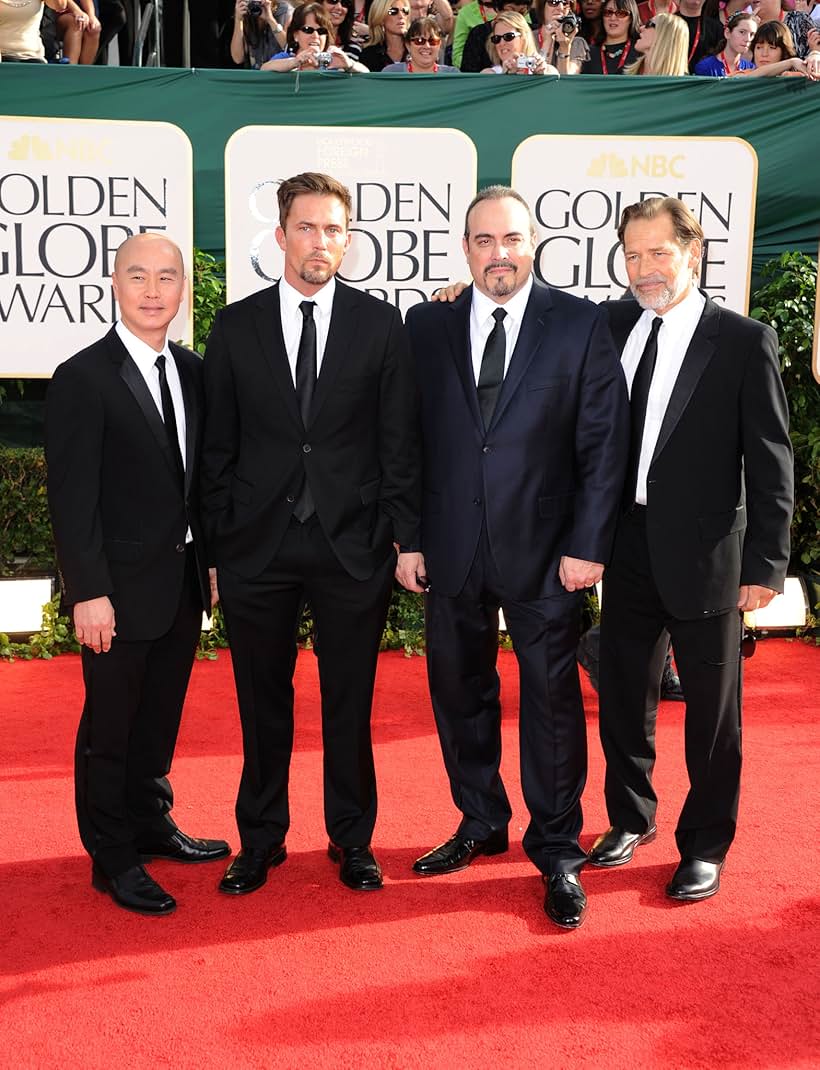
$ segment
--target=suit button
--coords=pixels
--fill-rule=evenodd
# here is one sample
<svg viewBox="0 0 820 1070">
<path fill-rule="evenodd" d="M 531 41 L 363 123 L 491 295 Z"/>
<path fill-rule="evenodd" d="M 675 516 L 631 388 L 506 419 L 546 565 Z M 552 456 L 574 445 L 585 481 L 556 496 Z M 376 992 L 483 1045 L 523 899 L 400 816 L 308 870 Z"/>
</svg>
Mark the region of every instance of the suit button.
<svg viewBox="0 0 820 1070">
<path fill-rule="evenodd" d="M 473 504 L 479 507 L 482 503 L 482 499 L 479 497 L 477 497 L 473 499 Z"/>
<path fill-rule="evenodd" d="M 307 454 L 311 452 L 311 447 L 310 445 L 306 443 L 307 444 L 303 444 L 302 448 L 303 452 Z"/>
<path fill-rule="evenodd" d="M 185 551 L 185 545 L 183 544 L 177 544 L 175 547 L 175 551 L 178 553 L 184 553 Z"/>
<path fill-rule="evenodd" d="M 295 495 L 288 495 L 286 499 L 286 500 L 289 504 L 293 504 L 295 501 Z"/>
<path fill-rule="evenodd" d="M 482 446 L 482 451 L 484 454 L 488 454 L 492 452 L 492 448 L 487 445 Z"/>
</svg>

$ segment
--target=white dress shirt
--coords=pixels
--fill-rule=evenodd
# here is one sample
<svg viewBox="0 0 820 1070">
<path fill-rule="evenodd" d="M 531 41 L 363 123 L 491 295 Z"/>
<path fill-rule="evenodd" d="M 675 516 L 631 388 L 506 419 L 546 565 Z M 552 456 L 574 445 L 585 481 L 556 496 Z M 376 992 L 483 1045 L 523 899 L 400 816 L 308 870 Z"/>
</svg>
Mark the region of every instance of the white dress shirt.
<svg viewBox="0 0 820 1070">
<path fill-rule="evenodd" d="M 669 401 L 686 353 L 704 309 L 706 297 L 693 285 L 686 297 L 662 316 L 663 323 L 658 335 L 658 353 L 649 393 L 639 462 L 635 500 L 638 504 L 647 505 L 646 479 Z M 653 310 L 644 310 L 628 337 L 622 356 L 622 366 L 631 398 L 632 383 L 656 314 Z"/>
<path fill-rule="evenodd" d="M 185 408 L 179 373 L 168 343 L 167 336 L 162 350 L 158 352 L 134 335 L 121 320 L 116 323 L 115 329 L 120 339 L 143 377 L 155 403 L 161 419 L 163 415 L 158 369 L 155 362 L 160 352 L 165 356 L 166 377 L 174 408 L 177 438 L 184 469 L 187 470 Z M 189 527 L 186 536 L 186 544 L 192 541 L 192 534 Z"/>
<path fill-rule="evenodd" d="M 506 347 L 504 371 L 505 376 L 517 341 L 527 303 L 531 292 L 533 282 L 531 274 L 525 285 L 503 305 L 495 302 L 473 285 L 470 324 L 470 337 L 472 361 L 475 381 L 478 385 L 482 359 L 487 340 L 496 322 L 492 313 L 498 308 L 503 308 L 507 314 L 502 321 L 506 337 Z"/>
<path fill-rule="evenodd" d="M 282 277 L 279 283 L 280 312 L 282 331 L 292 378 L 295 386 L 296 382 L 296 363 L 304 318 L 299 305 L 304 301 L 311 301 L 315 303 L 313 316 L 316 327 L 317 353 L 317 378 L 320 372 L 328 335 L 335 289 L 335 278 L 331 278 L 313 297 L 306 297 L 289 284 Z"/>
</svg>

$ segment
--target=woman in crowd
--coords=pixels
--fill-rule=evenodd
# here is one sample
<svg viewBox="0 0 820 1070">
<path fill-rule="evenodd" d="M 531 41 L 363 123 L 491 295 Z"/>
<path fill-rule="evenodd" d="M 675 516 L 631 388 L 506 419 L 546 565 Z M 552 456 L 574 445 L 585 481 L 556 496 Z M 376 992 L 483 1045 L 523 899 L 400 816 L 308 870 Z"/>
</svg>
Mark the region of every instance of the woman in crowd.
<svg viewBox="0 0 820 1070">
<path fill-rule="evenodd" d="M 287 32 L 287 50 L 279 53 L 263 64 L 261 69 L 282 73 L 286 72 L 325 69 L 367 72 L 361 64 L 357 63 L 340 48 L 327 42 L 332 39 L 333 31 L 323 3 L 309 2 L 295 7 Z M 323 57 L 329 57 L 329 62 L 323 63 Z"/>
<path fill-rule="evenodd" d="M 281 0 L 260 0 L 249 9 L 249 0 L 236 0 L 234 11 L 233 31 L 230 43 L 230 55 L 234 63 L 245 68 L 260 69 L 266 61 L 287 48 L 287 38 L 286 33 L 292 10 L 289 4 Z"/>
<path fill-rule="evenodd" d="M 359 57 L 366 40 L 359 32 L 354 32 L 354 28 L 357 24 L 355 18 L 354 0 L 322 0 L 333 31 L 332 43 L 355 59 Z"/>
<path fill-rule="evenodd" d="M 361 52 L 361 61 L 371 72 L 379 72 L 392 63 L 404 62 L 408 57 L 404 39 L 409 23 L 409 0 L 373 0 L 368 19 L 371 43 Z"/>
<path fill-rule="evenodd" d="M 442 39 L 437 20 L 430 15 L 412 20 L 405 36 L 405 44 L 409 57 L 406 62 L 394 63 L 383 68 L 383 73 L 439 74 L 462 73 L 455 67 L 437 63 Z"/>
<path fill-rule="evenodd" d="M 638 60 L 624 69 L 624 73 L 630 75 L 679 76 L 688 75 L 688 55 L 689 35 L 686 23 L 679 16 L 663 13 L 645 23 L 641 29 L 635 48 L 639 55 Z"/>
<path fill-rule="evenodd" d="M 588 42 L 592 42 L 598 39 L 603 33 L 603 19 L 602 12 L 604 5 L 603 0 L 580 0 L 581 23 L 579 34 Z"/>
<path fill-rule="evenodd" d="M 558 69 L 547 63 L 539 52 L 531 30 L 525 18 L 516 12 L 506 11 L 494 20 L 491 34 L 488 40 L 488 52 L 492 65 L 484 69 L 481 73 L 486 74 L 558 75 Z"/>
<path fill-rule="evenodd" d="M 582 68 L 582 74 L 620 75 L 624 73 L 626 67 L 636 62 L 639 56 L 635 49 L 639 28 L 638 12 L 635 0 L 605 0 L 602 10 L 603 32 L 591 45 L 589 59 Z"/>
<path fill-rule="evenodd" d="M 580 20 L 575 13 L 573 0 L 535 0 L 535 11 L 537 28 L 533 33 L 539 52 L 548 64 L 552 64 L 562 75 L 579 73 L 582 66 L 589 58 L 589 49 L 586 40 L 579 34 Z"/>
<path fill-rule="evenodd" d="M 758 27 L 758 23 L 754 16 L 745 11 L 738 11 L 729 17 L 726 27 L 725 41 L 722 50 L 717 54 L 700 60 L 694 70 L 694 74 L 715 77 L 726 77 L 753 67 L 753 63 L 745 57 L 750 47 L 750 43 Z"/>
<path fill-rule="evenodd" d="M 753 11 L 761 26 L 770 21 L 780 21 L 788 29 L 792 38 L 795 54 L 804 59 L 810 51 L 820 49 L 820 33 L 808 14 L 794 9 L 792 0 L 751 0 Z"/>
<path fill-rule="evenodd" d="M 40 32 L 40 24 L 44 6 L 48 7 L 59 14 L 65 12 L 68 0 L 13 0 L 13 4 L 6 0 L 0 0 L 0 61 L 10 62 L 45 63 L 45 51 Z"/>
<path fill-rule="evenodd" d="M 68 0 L 66 11 L 57 16 L 57 34 L 62 43 L 63 57 L 65 61 L 74 64 L 90 65 L 94 63 L 100 44 L 101 25 L 94 0 Z"/>
<path fill-rule="evenodd" d="M 753 69 L 741 72 L 744 77 L 767 77 L 785 75 L 807 77 L 814 81 L 820 79 L 820 52 L 811 52 L 805 60 L 797 56 L 794 42 L 788 28 L 781 21 L 771 21 L 761 25 L 752 39 L 750 46 L 754 63 Z"/>
</svg>

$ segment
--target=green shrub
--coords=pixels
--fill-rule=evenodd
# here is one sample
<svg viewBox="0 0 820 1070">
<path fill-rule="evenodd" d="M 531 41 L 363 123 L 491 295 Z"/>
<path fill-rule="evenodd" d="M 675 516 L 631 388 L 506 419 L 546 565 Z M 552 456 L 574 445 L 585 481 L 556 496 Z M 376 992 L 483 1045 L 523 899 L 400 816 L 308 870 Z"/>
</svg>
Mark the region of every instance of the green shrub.
<svg viewBox="0 0 820 1070">
<path fill-rule="evenodd" d="M 45 478 L 45 463 L 43 450 L 38 448 L 13 449 L 0 447 L 0 575 L 7 576 L 23 573 L 53 573 L 55 569 L 55 550 L 47 504 Z"/>
</svg>

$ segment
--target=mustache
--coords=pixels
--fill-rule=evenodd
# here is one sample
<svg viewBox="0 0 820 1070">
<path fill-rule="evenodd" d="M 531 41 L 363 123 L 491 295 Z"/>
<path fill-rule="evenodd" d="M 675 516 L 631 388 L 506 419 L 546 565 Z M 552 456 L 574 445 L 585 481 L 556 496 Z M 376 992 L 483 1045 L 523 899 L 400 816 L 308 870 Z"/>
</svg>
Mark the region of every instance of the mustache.
<svg viewBox="0 0 820 1070">
<path fill-rule="evenodd" d="M 636 279 L 635 286 L 661 284 L 665 284 L 667 280 L 661 275 L 657 273 Z"/>
<path fill-rule="evenodd" d="M 494 260 L 486 265 L 484 269 L 484 273 L 497 268 L 508 268 L 513 270 L 517 270 L 516 266 L 509 260 Z"/>
</svg>

